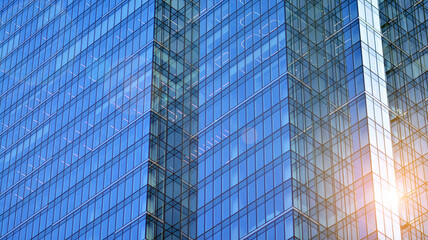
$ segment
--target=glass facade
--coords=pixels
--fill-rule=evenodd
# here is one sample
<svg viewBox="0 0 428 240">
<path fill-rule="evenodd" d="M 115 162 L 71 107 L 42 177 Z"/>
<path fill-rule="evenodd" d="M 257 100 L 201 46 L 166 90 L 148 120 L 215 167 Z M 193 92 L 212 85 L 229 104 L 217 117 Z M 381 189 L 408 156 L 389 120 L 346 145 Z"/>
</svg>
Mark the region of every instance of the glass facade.
<svg viewBox="0 0 428 240">
<path fill-rule="evenodd" d="M 11 0 L 0 3 L 0 239 L 385 239 L 428 239 L 428 60 L 428 5 L 427 1 L 387 0 L 199 0 L 76 0 L 29 1 Z"/>
<path fill-rule="evenodd" d="M 224 239 L 257 238 L 267 235 L 282 239 L 293 237 L 292 184 L 292 161 L 290 155 L 290 130 L 287 64 L 286 9 L 283 1 L 234 1 L 201 1 L 200 32 L 199 86 L 198 179 L 198 204 L 197 231 L 198 239 Z"/>
<path fill-rule="evenodd" d="M 397 190 L 399 198 L 399 212 L 403 239 L 428 239 L 428 215 L 427 208 L 428 190 L 427 186 L 428 174 L 428 40 L 428 1 L 381 1 L 379 5 L 381 10 L 381 26 L 386 75 L 388 82 L 387 86 L 389 103 L 389 111 L 391 123 L 391 129 L 397 186 Z"/>
<path fill-rule="evenodd" d="M 0 164 L 1 178 L 0 213 L 1 239 L 143 239 L 146 235 L 148 203 L 149 145 L 151 137 L 150 124 L 153 118 L 151 109 L 154 44 L 153 35 L 155 27 L 155 0 L 133 1 L 114 1 L 2 1 L 0 6 L 1 16 L 1 61 L 0 65 L 1 99 L 1 137 Z"/>
</svg>

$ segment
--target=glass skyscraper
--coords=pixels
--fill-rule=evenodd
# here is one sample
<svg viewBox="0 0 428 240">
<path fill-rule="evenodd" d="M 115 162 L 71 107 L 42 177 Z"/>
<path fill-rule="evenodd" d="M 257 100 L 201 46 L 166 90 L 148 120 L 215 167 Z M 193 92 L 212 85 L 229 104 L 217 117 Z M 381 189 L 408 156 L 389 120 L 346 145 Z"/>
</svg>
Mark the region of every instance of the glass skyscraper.
<svg viewBox="0 0 428 240">
<path fill-rule="evenodd" d="M 428 239 L 428 187 L 427 183 L 428 179 L 428 29 L 428 1 L 384 1 L 379 4 L 381 10 L 380 14 L 385 67 L 387 83 L 388 103 L 390 117 L 391 133 L 393 148 L 393 157 L 395 164 L 396 183 L 399 200 L 399 211 L 402 239 Z"/>
<path fill-rule="evenodd" d="M 428 1 L 420 0 L 76 0 L 8 0 L 0 2 L 0 239 L 352 239 L 428 239 Z"/>
</svg>

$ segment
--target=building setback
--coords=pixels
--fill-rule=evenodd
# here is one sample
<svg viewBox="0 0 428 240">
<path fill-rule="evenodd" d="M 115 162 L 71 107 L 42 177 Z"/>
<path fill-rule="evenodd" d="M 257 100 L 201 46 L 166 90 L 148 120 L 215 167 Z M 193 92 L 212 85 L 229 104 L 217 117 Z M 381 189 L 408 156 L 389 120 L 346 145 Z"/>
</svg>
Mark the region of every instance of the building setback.
<svg viewBox="0 0 428 240">
<path fill-rule="evenodd" d="M 0 239 L 363 239 L 428 239 L 428 2 L 412 0 L 194 0 L 75 0 L 27 1 L 0 1 Z"/>
</svg>

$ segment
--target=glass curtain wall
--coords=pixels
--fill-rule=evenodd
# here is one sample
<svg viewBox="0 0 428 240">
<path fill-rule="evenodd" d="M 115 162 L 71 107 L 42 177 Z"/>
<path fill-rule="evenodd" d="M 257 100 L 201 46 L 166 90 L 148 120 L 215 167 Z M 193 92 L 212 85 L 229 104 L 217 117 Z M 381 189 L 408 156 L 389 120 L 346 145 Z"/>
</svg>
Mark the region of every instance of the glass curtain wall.
<svg viewBox="0 0 428 240">
<path fill-rule="evenodd" d="M 197 136 L 198 118 L 198 70 L 197 65 L 199 53 L 198 37 L 199 29 L 198 22 L 199 6 L 196 1 L 187 0 L 163 1 L 157 0 L 155 8 L 153 73 L 151 102 L 152 114 L 150 124 L 150 151 L 148 199 L 147 239 L 196 239 L 197 175 L 197 163 L 196 159 L 198 154 Z"/>
<path fill-rule="evenodd" d="M 428 216 L 427 209 L 428 189 L 426 184 L 428 177 L 428 63 L 428 30 L 428 3 L 424 1 L 380 1 L 381 24 L 385 67 L 386 72 L 393 145 L 399 204 L 400 221 L 403 239 L 428 239 Z"/>
<path fill-rule="evenodd" d="M 153 40 L 155 24 L 155 1 L 150 0 L 138 1 L 1 1 L 0 6 L 1 23 L 0 28 L 0 146 L 0 239 L 78 239 L 143 239 L 146 234 L 147 184 L 148 175 L 149 137 L 151 116 Z"/>
</svg>

